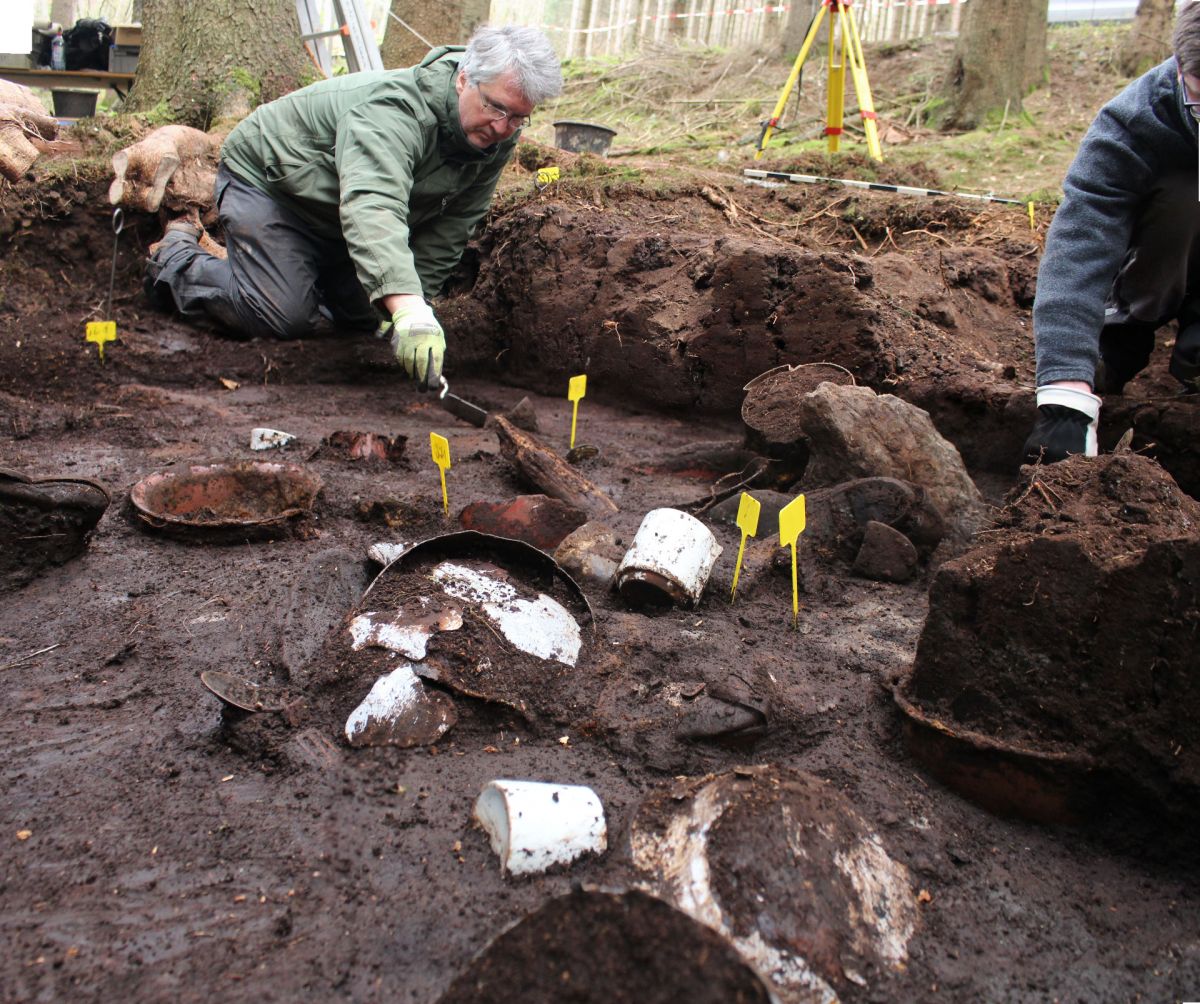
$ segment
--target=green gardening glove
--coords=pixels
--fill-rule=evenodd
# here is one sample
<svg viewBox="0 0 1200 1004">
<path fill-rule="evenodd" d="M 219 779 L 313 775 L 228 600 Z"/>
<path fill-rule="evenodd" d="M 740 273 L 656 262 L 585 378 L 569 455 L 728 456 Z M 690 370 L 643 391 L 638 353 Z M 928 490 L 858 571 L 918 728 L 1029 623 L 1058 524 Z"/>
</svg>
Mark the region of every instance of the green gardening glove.
<svg viewBox="0 0 1200 1004">
<path fill-rule="evenodd" d="M 434 389 L 439 387 L 445 350 L 445 336 L 442 328 L 428 304 L 423 301 L 417 301 L 411 306 L 403 307 L 395 312 L 392 317 L 391 346 L 395 356 L 409 376 L 423 389 Z"/>
</svg>

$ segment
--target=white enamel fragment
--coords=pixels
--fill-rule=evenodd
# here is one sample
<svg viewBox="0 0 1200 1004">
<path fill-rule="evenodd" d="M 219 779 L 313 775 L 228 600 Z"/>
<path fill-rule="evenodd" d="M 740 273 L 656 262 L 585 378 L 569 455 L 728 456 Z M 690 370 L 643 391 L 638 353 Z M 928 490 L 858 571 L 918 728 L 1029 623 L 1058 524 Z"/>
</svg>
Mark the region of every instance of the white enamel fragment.
<svg viewBox="0 0 1200 1004">
<path fill-rule="evenodd" d="M 377 680 L 361 704 L 356 707 L 347 720 L 345 728 L 346 737 L 353 745 L 372 720 L 395 720 L 415 707 L 419 698 L 421 685 L 411 666 L 406 663 Z"/>
<path fill-rule="evenodd" d="M 585 786 L 499 779 L 487 784 L 476 801 L 474 815 L 489 837 L 493 851 L 499 855 L 502 873 L 517 875 L 544 871 L 554 865 L 568 863 L 586 853 L 602 854 L 607 849 L 607 833 L 603 807 L 596 793 Z"/>
<path fill-rule="evenodd" d="M 251 429 L 250 436 L 250 449 L 260 451 L 275 448 L 281 448 L 291 443 L 295 439 L 294 435 L 278 430 L 262 427 Z"/>
<path fill-rule="evenodd" d="M 421 597 L 414 602 L 406 603 L 390 614 L 372 611 L 354 617 L 349 624 L 352 649 L 356 651 L 368 646 L 381 647 L 414 660 L 424 659 L 430 637 L 437 631 L 455 630 L 463 626 L 461 611 L 451 605 L 437 605 L 428 597 Z"/>
<path fill-rule="evenodd" d="M 451 562 L 443 562 L 432 570 L 431 576 L 451 597 L 479 605 L 486 616 L 493 621 L 507 640 L 523 651 L 542 659 L 553 660 L 568 666 L 576 666 L 582 642 L 579 625 L 569 611 L 546 594 L 539 594 L 536 600 L 523 599 L 510 583 L 491 577 L 475 569 Z"/>
<path fill-rule="evenodd" d="M 369 559 L 385 567 L 404 554 L 409 546 L 401 542 L 386 542 L 380 541 L 370 546 L 367 553 Z"/>
<path fill-rule="evenodd" d="M 377 679 L 364 699 L 347 718 L 344 734 L 351 745 L 396 745 L 404 747 L 434 742 L 454 724 L 457 718 L 452 702 L 444 695 L 428 690 L 416 675 L 413 664 L 405 662 L 389 673 Z"/>
</svg>

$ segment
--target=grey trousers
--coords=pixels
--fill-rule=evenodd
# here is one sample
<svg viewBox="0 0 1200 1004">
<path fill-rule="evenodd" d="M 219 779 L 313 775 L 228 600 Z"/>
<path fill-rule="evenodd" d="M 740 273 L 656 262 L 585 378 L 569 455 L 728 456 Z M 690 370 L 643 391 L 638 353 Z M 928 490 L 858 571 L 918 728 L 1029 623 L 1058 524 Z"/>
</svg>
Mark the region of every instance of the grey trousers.
<svg viewBox="0 0 1200 1004">
<path fill-rule="evenodd" d="M 1200 197 L 1197 173 L 1192 172 L 1160 179 L 1133 231 L 1130 250 L 1114 282 L 1106 308 L 1106 323 L 1145 323 L 1156 327 L 1178 318 L 1193 299 L 1200 308 Z"/>
<path fill-rule="evenodd" d="M 226 261 L 202 251 L 193 239 L 172 230 L 147 269 L 153 282 L 167 286 L 182 316 L 205 316 L 246 337 L 300 338 L 314 333 L 325 316 L 339 329 L 356 333 L 374 331 L 380 318 L 359 283 L 344 240 L 326 240 L 312 234 L 311 227 L 287 208 L 233 174 L 222 163 L 214 186 L 219 217 L 225 235 Z"/>
<path fill-rule="evenodd" d="M 1100 353 L 1111 378 L 1120 384 L 1145 368 L 1154 349 L 1154 332 L 1165 323 L 1178 320 L 1181 330 L 1200 322 L 1200 200 L 1196 172 L 1168 176 L 1157 183 L 1132 233 L 1131 246 L 1106 302 L 1105 320 L 1100 335 Z"/>
</svg>

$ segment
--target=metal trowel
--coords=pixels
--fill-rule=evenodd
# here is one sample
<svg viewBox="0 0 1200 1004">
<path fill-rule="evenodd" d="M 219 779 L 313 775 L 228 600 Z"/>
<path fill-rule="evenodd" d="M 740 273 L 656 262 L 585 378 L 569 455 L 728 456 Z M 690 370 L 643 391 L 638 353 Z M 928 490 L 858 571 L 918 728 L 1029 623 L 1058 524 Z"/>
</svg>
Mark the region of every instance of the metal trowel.
<svg viewBox="0 0 1200 1004">
<path fill-rule="evenodd" d="M 486 410 L 450 392 L 449 385 L 443 376 L 439 383 L 438 400 L 442 407 L 457 417 L 479 428 L 484 427 L 488 414 Z"/>
</svg>

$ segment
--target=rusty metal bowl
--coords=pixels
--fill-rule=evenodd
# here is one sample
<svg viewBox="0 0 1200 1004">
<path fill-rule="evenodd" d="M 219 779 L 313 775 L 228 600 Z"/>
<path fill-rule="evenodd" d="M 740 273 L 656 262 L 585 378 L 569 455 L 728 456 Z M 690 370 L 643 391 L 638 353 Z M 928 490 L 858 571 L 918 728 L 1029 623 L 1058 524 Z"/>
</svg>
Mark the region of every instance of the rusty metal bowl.
<svg viewBox="0 0 1200 1004">
<path fill-rule="evenodd" d="M 290 522 L 309 513 L 322 486 L 320 477 L 297 465 L 275 462 L 239 461 L 227 463 L 186 465 L 150 475 L 133 486 L 129 500 L 141 526 L 178 535 L 216 540 L 271 536 L 288 531 Z"/>
</svg>

